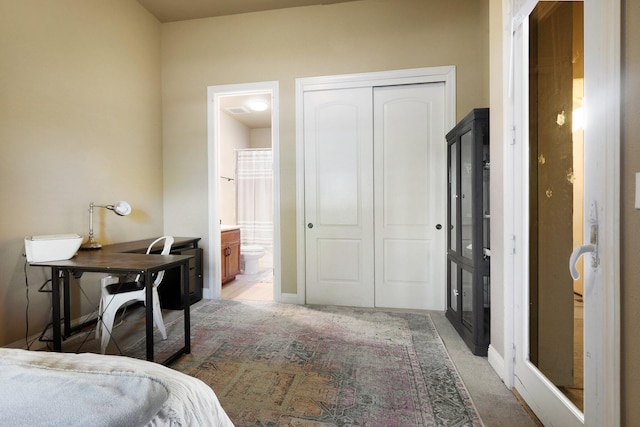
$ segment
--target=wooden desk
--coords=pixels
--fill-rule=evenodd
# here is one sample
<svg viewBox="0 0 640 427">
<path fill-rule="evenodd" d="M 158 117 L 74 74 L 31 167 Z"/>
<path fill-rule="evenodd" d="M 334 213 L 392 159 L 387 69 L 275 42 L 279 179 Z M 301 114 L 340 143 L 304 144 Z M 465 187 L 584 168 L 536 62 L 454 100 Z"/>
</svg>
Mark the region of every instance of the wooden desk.
<svg viewBox="0 0 640 427">
<path fill-rule="evenodd" d="M 175 360 L 181 355 L 190 353 L 190 330 L 189 275 L 188 263 L 193 255 L 165 255 L 130 253 L 123 253 L 101 250 L 91 250 L 89 251 L 79 251 L 75 257 L 69 260 L 37 263 L 29 263 L 33 266 L 50 267 L 52 276 L 53 343 L 54 351 L 62 351 L 62 338 L 67 338 L 71 333 L 70 318 L 70 296 L 69 292 L 70 276 L 79 277 L 85 272 L 97 272 L 117 275 L 140 274 L 144 276 L 145 283 L 153 283 L 152 274 L 171 268 L 180 267 L 182 274 L 185 335 L 184 346 L 164 361 L 163 364 L 169 364 Z M 146 304 L 146 352 L 147 360 L 154 361 L 153 325 L 153 304 Z M 61 329 L 60 282 L 61 275 L 64 292 L 64 336 Z M 152 286 L 146 286 L 146 301 L 152 301 Z"/>
</svg>

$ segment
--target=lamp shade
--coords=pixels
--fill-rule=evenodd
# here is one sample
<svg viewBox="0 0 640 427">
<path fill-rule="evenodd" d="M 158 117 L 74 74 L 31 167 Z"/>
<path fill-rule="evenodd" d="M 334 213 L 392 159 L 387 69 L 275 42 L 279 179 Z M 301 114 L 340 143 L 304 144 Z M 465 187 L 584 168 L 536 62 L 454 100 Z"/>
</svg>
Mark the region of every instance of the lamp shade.
<svg viewBox="0 0 640 427">
<path fill-rule="evenodd" d="M 132 210 L 132 209 L 129 203 L 125 201 L 119 201 L 112 205 L 106 207 L 112 210 L 117 214 L 121 216 L 125 216 L 130 214 Z"/>
</svg>

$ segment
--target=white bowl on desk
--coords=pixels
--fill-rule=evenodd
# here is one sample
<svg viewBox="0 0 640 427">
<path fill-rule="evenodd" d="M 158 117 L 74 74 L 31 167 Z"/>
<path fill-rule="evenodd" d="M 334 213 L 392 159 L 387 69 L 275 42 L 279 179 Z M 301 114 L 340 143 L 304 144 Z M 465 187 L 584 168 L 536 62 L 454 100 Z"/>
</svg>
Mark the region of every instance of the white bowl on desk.
<svg viewBox="0 0 640 427">
<path fill-rule="evenodd" d="M 72 258 L 78 250 L 82 242 L 83 237 L 77 234 L 59 234 L 55 235 L 47 235 L 29 236 L 24 238 L 26 255 L 28 263 L 37 262 L 45 262 L 65 260 Z"/>
</svg>

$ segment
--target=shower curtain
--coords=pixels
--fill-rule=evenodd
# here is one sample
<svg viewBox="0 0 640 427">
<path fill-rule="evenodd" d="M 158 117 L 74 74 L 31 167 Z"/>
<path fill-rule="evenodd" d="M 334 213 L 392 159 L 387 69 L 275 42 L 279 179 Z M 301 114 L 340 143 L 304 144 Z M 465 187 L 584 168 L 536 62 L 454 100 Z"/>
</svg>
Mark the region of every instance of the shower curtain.
<svg viewBox="0 0 640 427">
<path fill-rule="evenodd" d="M 270 248 L 273 243 L 273 165 L 271 149 L 238 149 L 236 153 L 236 176 L 237 220 L 241 230 L 241 245 L 258 245 Z"/>
</svg>

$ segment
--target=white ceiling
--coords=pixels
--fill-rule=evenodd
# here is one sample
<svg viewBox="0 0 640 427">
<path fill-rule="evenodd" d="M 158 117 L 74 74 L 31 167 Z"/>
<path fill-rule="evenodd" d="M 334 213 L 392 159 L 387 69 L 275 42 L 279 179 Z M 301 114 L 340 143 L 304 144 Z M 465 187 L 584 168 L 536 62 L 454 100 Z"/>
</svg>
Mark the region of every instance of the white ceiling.
<svg viewBox="0 0 640 427">
<path fill-rule="evenodd" d="M 324 5 L 347 2 L 357 0 L 136 0 L 146 9 L 158 19 L 162 23 L 219 16 L 239 14 L 294 7 L 318 5 Z"/>
</svg>

